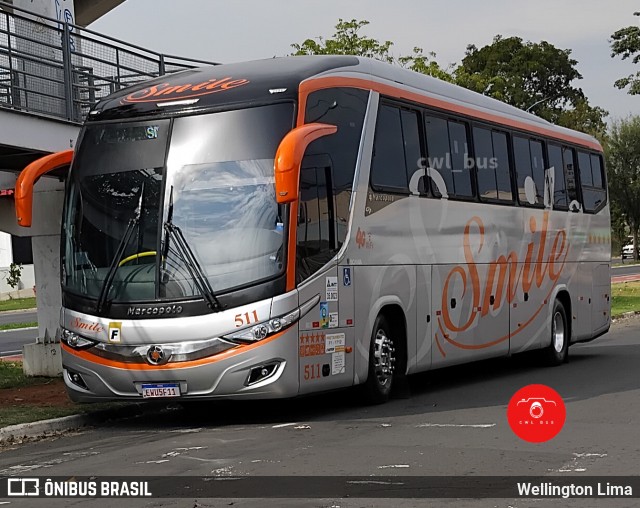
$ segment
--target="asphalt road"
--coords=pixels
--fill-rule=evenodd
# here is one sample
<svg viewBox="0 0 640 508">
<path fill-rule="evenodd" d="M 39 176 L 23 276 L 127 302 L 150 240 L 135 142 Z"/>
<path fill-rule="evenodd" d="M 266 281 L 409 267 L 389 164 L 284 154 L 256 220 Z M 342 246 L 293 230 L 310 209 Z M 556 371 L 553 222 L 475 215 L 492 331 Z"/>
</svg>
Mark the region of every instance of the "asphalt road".
<svg viewBox="0 0 640 508">
<path fill-rule="evenodd" d="M 143 416 L 61 438 L 22 445 L 0 453 L 0 475 L 38 475 L 71 477 L 77 475 L 246 476 L 251 475 L 375 475 L 640 475 L 638 420 L 640 413 L 640 319 L 619 322 L 609 334 L 589 344 L 571 347 L 570 363 L 557 368 L 539 368 L 536 357 L 528 355 L 455 367 L 410 378 L 408 393 L 382 406 L 362 406 L 353 390 L 294 400 L 200 404 L 186 411 L 176 404 Z M 334 500 L 191 500 L 126 500 L 127 506 L 252 506 L 301 506 L 350 508 L 368 506 L 510 506 L 516 508 L 547 506 L 637 506 L 637 500 L 466 500 Z M 564 398 L 567 410 L 566 426 L 554 440 L 539 445 L 523 442 L 511 432 L 506 419 L 506 405 L 516 390 L 531 383 L 544 383 L 556 389 Z M 56 507 L 77 506 L 122 507 L 122 500 L 31 500 L 30 506 Z M 18 501 L 6 506 L 22 506 Z"/>
<path fill-rule="evenodd" d="M 624 266 L 617 266 L 612 268 L 612 274 L 611 272 L 612 277 L 627 275 L 636 275 L 640 274 L 640 264 L 634 264 L 636 265 Z M 633 263 L 630 259 L 627 263 Z"/>
<path fill-rule="evenodd" d="M 39 330 L 33 329 L 7 330 L 4 331 L 0 330 L 0 357 L 7 356 L 12 356 L 16 354 L 22 354 L 22 348 L 24 344 L 35 342 Z M 5 312 L 0 313 L 0 324 L 37 322 L 37 312 L 34 310 L 27 311 Z"/>
<path fill-rule="evenodd" d="M 33 310 L 4 312 L 0 312 L 0 324 L 18 323 L 22 323 L 37 322 L 37 313 L 35 309 Z"/>
<path fill-rule="evenodd" d="M 26 344 L 35 342 L 38 332 L 37 328 L 27 329 L 14 330 L 0 331 L 0 357 L 7 356 L 12 356 L 18 354 L 22 354 L 22 347 Z"/>
</svg>

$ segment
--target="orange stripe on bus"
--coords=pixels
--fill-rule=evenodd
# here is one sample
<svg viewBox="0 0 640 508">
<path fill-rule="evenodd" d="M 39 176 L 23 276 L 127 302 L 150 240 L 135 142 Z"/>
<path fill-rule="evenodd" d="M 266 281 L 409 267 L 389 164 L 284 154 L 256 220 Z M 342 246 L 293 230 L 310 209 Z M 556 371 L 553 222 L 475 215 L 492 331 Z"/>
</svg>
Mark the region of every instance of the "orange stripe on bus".
<svg viewBox="0 0 640 508">
<path fill-rule="evenodd" d="M 504 117 L 500 115 L 481 111 L 471 107 L 462 106 L 442 99 L 438 99 L 390 85 L 367 79 L 346 77 L 322 77 L 320 78 L 312 78 L 300 84 L 300 104 L 298 116 L 298 126 L 304 121 L 304 112 L 308 95 L 313 92 L 323 89 L 337 87 L 349 87 L 375 91 L 383 95 L 398 99 L 403 99 L 442 110 L 463 115 L 478 120 L 499 124 L 503 126 L 517 129 L 590 148 L 601 153 L 602 149 L 599 143 L 572 136 L 568 134 L 558 133 L 553 130 Z"/>
<path fill-rule="evenodd" d="M 196 360 L 181 362 L 174 362 L 156 366 L 147 364 L 122 362 L 105 358 L 91 353 L 89 350 L 74 350 L 64 343 L 61 343 L 61 347 L 68 353 L 91 363 L 103 365 L 108 367 L 126 370 L 172 370 L 197 367 L 214 363 L 224 360 L 264 345 L 273 341 L 285 334 L 287 329 L 257 343 L 243 346 L 239 346 L 221 353 L 209 357 Z"/>
</svg>

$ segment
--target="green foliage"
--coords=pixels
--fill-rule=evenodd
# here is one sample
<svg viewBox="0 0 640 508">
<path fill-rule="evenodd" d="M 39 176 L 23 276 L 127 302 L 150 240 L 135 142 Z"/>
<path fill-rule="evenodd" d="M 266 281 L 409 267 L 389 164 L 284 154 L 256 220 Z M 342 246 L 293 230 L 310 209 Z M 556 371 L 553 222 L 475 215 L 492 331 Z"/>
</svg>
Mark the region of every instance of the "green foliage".
<svg viewBox="0 0 640 508">
<path fill-rule="evenodd" d="M 628 231 L 625 214 L 618 201 L 614 196 L 610 196 L 610 210 L 612 239 L 612 255 L 620 255 L 622 247 L 628 243 L 627 237 Z"/>
<path fill-rule="evenodd" d="M 411 55 L 401 56 L 397 59 L 390 53 L 394 43 L 390 41 L 381 42 L 361 34 L 361 30 L 370 24 L 369 21 L 353 19 L 349 21 L 339 20 L 335 28 L 335 32 L 331 38 L 319 37 L 315 39 L 308 39 L 300 44 L 291 44 L 294 51 L 293 56 L 312 55 L 353 55 L 371 58 L 388 63 L 401 65 L 403 67 L 448 81 L 453 83 L 453 77 L 449 71 L 441 68 L 435 60 L 435 53 L 425 54 L 421 48 L 415 47 Z"/>
<path fill-rule="evenodd" d="M 12 289 L 17 289 L 20 283 L 22 272 L 22 264 L 17 264 L 12 262 L 9 267 L 9 272 L 7 276 L 7 283 Z"/>
<path fill-rule="evenodd" d="M 414 47 L 412 55 L 402 56 L 397 59 L 398 64 L 413 71 L 428 75 L 452 83 L 456 82 L 453 73 L 453 67 L 451 64 L 447 69 L 443 69 L 436 61 L 436 52 L 430 52 L 425 54 L 423 48 Z"/>
<path fill-rule="evenodd" d="M 545 41 L 534 43 L 529 41 L 525 42 L 519 37 L 504 38 L 497 34 L 492 43 L 479 49 L 474 45 L 468 45 L 466 55 L 455 72 L 457 84 L 531 112 L 554 123 L 585 131 L 605 131 L 604 119 L 607 113 L 600 108 L 590 106 L 582 90 L 571 83 L 583 78 L 576 68 L 577 61 L 571 58 L 571 50 L 560 49 Z"/>
<path fill-rule="evenodd" d="M 609 192 L 612 203 L 612 209 L 616 210 L 628 225 L 634 237 L 634 244 L 638 246 L 638 234 L 640 227 L 640 116 L 633 116 L 626 119 L 613 122 L 605 146 L 605 153 L 608 170 Z"/>
<path fill-rule="evenodd" d="M 608 114 L 604 109 L 590 105 L 582 90 L 573 86 L 573 82 L 582 78 L 576 67 L 577 61 L 571 58 L 571 50 L 559 49 L 545 41 L 539 43 L 525 42 L 519 37 L 504 38 L 497 34 L 492 43 L 479 49 L 474 45 L 469 45 L 461 65 L 442 67 L 437 63 L 435 53 L 426 52 L 421 47 L 414 47 L 413 53 L 395 58 L 392 54 L 393 42 L 389 41 L 381 42 L 360 33 L 370 22 L 354 20 L 346 21 L 340 19 L 331 38 L 308 39 L 300 44 L 293 44 L 294 55 L 354 55 L 368 57 L 394 64 L 456 84 L 531 112 L 554 123 L 601 137 L 607 129 L 604 119 Z"/>
<path fill-rule="evenodd" d="M 620 56 L 622 60 L 631 58 L 634 64 L 640 63 L 640 27 L 636 26 L 629 26 L 616 31 L 611 37 L 611 41 L 612 57 Z M 623 89 L 628 88 L 628 93 L 632 95 L 640 94 L 640 71 L 618 80 L 614 83 L 616 88 Z M 635 12 L 633 16 L 640 16 L 640 12 Z"/>
<path fill-rule="evenodd" d="M 373 39 L 359 34 L 360 30 L 371 23 L 365 20 L 360 21 L 353 19 L 349 22 L 339 18 L 333 38 L 318 37 L 317 40 L 308 39 L 301 44 L 292 44 L 296 56 L 305 55 L 356 55 L 375 59 L 390 63 L 395 61 L 389 52 L 393 44 L 390 40 L 383 43 Z"/>
<path fill-rule="evenodd" d="M 607 127 L 605 119 L 608 115 L 608 111 L 596 106 L 591 106 L 586 98 L 583 100 L 579 100 L 571 109 L 563 109 L 559 114 L 557 120 L 558 125 L 587 133 L 599 139 L 605 138 Z"/>
</svg>

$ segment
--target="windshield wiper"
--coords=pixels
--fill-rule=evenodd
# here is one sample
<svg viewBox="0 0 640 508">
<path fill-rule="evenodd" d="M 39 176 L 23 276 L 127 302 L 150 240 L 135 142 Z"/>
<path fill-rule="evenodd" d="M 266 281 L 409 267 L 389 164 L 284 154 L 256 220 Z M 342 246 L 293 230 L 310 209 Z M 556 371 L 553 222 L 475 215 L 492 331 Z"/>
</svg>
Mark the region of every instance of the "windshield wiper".
<svg viewBox="0 0 640 508">
<path fill-rule="evenodd" d="M 136 227 L 140 223 L 144 190 L 144 184 L 142 184 L 138 205 L 134 211 L 134 215 L 130 220 L 117 248 L 116 252 L 109 268 L 106 276 L 101 288 L 100 294 L 96 306 L 96 313 L 99 315 L 102 311 L 105 303 L 119 264 L 126 248 Z"/>
<path fill-rule="evenodd" d="M 199 291 L 207 302 L 207 306 L 212 310 L 216 312 L 221 311 L 224 307 L 219 301 L 208 280 L 183 234 L 179 226 L 172 223 L 173 211 L 173 185 L 170 191 L 167 219 L 164 225 L 165 235 L 163 247 L 163 271 L 166 271 L 166 265 L 171 237 L 174 239 L 178 253 L 182 259 L 186 268 Z"/>
</svg>

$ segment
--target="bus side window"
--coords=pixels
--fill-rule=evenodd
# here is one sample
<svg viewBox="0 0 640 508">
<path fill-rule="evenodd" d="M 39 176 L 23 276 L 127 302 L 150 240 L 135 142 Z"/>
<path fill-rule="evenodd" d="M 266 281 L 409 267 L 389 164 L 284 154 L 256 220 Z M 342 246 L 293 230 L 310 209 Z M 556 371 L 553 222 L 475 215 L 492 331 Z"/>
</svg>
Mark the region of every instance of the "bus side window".
<svg viewBox="0 0 640 508">
<path fill-rule="evenodd" d="M 553 205 L 555 209 L 566 209 L 568 205 L 567 198 L 567 191 L 565 178 L 562 150 L 558 145 L 547 144 L 549 167 L 554 167 L 554 194 Z"/>
<path fill-rule="evenodd" d="M 309 145 L 306 155 L 322 154 L 330 156 L 331 160 L 333 192 L 336 222 L 336 230 L 338 246 L 343 244 L 347 235 L 354 178 L 365 114 L 369 97 L 369 91 L 349 88 L 332 88 L 321 90 L 311 93 L 307 99 L 305 110 L 305 123 L 319 122 L 337 126 L 338 130 L 335 134 L 318 139 Z"/>
<path fill-rule="evenodd" d="M 544 205 L 545 179 L 545 166 L 543 144 L 541 141 L 535 140 L 531 140 L 530 143 L 532 172 L 533 178 L 536 188 L 536 205 Z"/>
<path fill-rule="evenodd" d="M 469 147 L 466 124 L 458 121 L 449 121 L 448 124 L 450 147 L 450 154 L 452 169 L 452 173 L 455 189 L 455 195 L 462 197 L 473 197 L 474 193 L 471 176 L 471 169 L 468 164 L 469 156 Z"/>
<path fill-rule="evenodd" d="M 566 181 L 567 197 L 569 205 L 573 202 L 579 202 L 576 179 L 574 156 L 574 149 L 567 147 L 563 147 L 563 154 L 564 172 Z M 573 211 L 578 211 L 574 209 Z"/>
<path fill-rule="evenodd" d="M 408 190 L 407 162 L 405 151 L 405 142 L 403 136 L 403 121 L 402 112 L 399 108 L 388 105 L 382 104 L 379 110 L 377 121 L 371 170 L 371 187 L 376 191 L 406 194 Z"/>
<path fill-rule="evenodd" d="M 433 196 L 440 198 L 445 191 L 449 197 L 457 197 L 468 198 L 474 195 L 472 186 L 471 173 L 468 162 L 469 155 L 466 124 L 461 122 L 425 115 L 424 124 L 427 143 L 427 166 L 433 172 L 441 176 L 441 184 L 447 189 L 439 189 L 435 179 L 431 180 Z"/>
<path fill-rule="evenodd" d="M 480 198 L 513 202 L 511 185 L 509 163 L 507 136 L 505 132 L 494 131 L 476 126 L 473 131 L 476 171 Z"/>
<path fill-rule="evenodd" d="M 578 161 L 582 194 L 583 198 L 585 211 L 594 212 L 606 199 L 606 192 L 603 184 L 604 180 L 602 176 L 602 166 L 599 156 L 587 153 L 580 150 L 578 153 Z"/>
<path fill-rule="evenodd" d="M 331 181 L 331 167 L 304 167 L 304 161 L 300 176 L 300 194 L 297 227 L 297 262 L 296 273 L 297 283 L 304 281 L 330 261 L 337 251 L 333 196 Z"/>
</svg>

